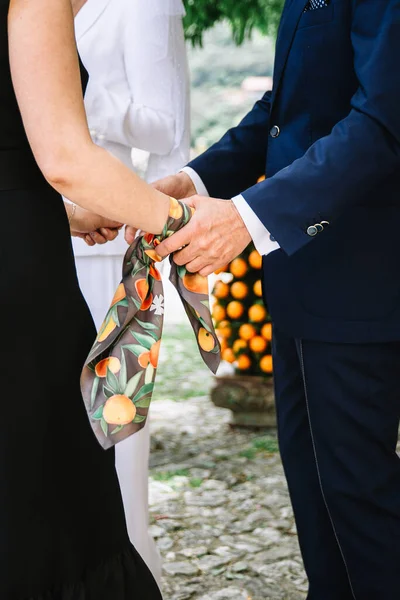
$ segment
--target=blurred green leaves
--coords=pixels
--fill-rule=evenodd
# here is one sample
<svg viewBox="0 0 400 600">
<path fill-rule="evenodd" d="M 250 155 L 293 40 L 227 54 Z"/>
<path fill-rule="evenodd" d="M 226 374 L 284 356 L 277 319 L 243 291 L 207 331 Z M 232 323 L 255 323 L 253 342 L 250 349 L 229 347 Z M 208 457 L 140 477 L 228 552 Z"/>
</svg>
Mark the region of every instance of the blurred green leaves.
<svg viewBox="0 0 400 600">
<path fill-rule="evenodd" d="M 255 29 L 266 35 L 275 35 L 283 8 L 284 0 L 184 0 L 186 10 L 185 25 L 186 37 L 195 46 L 201 46 L 204 32 L 211 28 L 217 23 L 223 21 L 228 22 L 231 28 L 234 41 L 239 45 L 249 38 Z"/>
</svg>

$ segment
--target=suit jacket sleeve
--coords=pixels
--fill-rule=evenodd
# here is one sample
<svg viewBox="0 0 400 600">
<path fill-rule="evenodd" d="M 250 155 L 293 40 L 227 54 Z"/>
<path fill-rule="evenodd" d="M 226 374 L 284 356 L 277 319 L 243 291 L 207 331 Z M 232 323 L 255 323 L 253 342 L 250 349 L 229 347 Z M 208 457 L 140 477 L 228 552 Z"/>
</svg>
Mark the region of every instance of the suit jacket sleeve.
<svg viewBox="0 0 400 600">
<path fill-rule="evenodd" d="M 203 154 L 188 164 L 199 175 L 211 196 L 222 198 L 232 198 L 254 183 L 265 171 L 267 144 L 269 125 L 271 91 L 266 93 L 255 105 L 239 125 L 231 129 L 215 144 Z"/>
<path fill-rule="evenodd" d="M 398 62 L 400 55 L 400 0 L 352 0 L 353 10 L 351 33 L 354 52 L 354 68 L 360 85 L 352 99 L 350 114 L 335 126 L 330 134 L 313 144 L 305 155 L 267 180 L 246 190 L 242 195 L 287 254 L 293 254 L 314 239 L 307 234 L 307 227 L 326 219 L 334 227 L 334 222 L 346 207 L 362 203 L 364 193 L 372 188 L 377 190 L 376 203 L 381 202 L 378 186 L 400 168 L 400 71 Z"/>
</svg>

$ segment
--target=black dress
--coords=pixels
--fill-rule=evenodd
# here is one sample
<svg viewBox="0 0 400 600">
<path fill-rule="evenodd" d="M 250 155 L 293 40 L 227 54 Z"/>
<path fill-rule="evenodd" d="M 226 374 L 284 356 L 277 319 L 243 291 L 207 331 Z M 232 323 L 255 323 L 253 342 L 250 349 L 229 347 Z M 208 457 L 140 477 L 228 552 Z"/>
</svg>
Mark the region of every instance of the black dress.
<svg viewBox="0 0 400 600">
<path fill-rule="evenodd" d="M 161 600 L 160 592 L 148 569 L 129 542 L 114 464 L 114 452 L 102 450 L 92 432 L 84 407 L 79 384 L 81 369 L 95 336 L 94 326 L 78 286 L 67 219 L 61 197 L 49 187 L 39 172 L 28 146 L 12 87 L 7 50 L 7 16 L 9 0 L 0 0 L 0 191 L 1 213 L 0 249 L 0 530 L 0 600 Z"/>
</svg>

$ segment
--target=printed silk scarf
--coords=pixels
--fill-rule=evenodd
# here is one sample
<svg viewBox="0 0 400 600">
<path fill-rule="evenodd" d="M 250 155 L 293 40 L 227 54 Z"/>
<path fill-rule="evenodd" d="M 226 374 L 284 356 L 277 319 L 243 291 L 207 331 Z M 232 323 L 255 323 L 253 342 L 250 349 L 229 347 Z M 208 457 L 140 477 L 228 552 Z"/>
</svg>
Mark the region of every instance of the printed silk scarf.
<svg viewBox="0 0 400 600">
<path fill-rule="evenodd" d="M 154 264 L 162 259 L 157 255 L 156 248 L 159 243 L 187 224 L 192 216 L 192 209 L 183 203 L 171 198 L 169 217 L 162 234 L 158 236 L 147 234 L 137 238 L 129 248 L 124 258 L 123 277 L 83 369 L 81 379 L 81 389 L 91 425 L 98 440 L 105 449 L 109 448 L 143 428 L 145 424 L 153 392 L 162 334 L 164 306 L 163 287 L 160 274 Z M 171 260 L 170 280 L 178 292 L 195 333 L 200 352 L 207 366 L 215 373 L 220 363 L 220 346 L 213 326 L 209 305 L 208 280 L 200 275 L 187 272 L 185 267 L 178 266 Z"/>
</svg>

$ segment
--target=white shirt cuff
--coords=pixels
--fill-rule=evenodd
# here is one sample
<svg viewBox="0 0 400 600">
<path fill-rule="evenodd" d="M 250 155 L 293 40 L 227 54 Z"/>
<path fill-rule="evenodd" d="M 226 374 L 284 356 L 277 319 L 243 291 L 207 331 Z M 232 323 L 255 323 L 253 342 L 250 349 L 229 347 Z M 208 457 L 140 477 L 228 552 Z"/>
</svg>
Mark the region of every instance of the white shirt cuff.
<svg viewBox="0 0 400 600">
<path fill-rule="evenodd" d="M 279 244 L 274 239 L 261 221 L 246 201 L 242 194 L 232 199 L 240 215 L 243 220 L 256 248 L 261 255 L 266 255 L 280 248 Z"/>
<path fill-rule="evenodd" d="M 275 250 L 280 249 L 279 245 L 270 234 L 261 221 L 241 194 L 232 199 L 240 215 L 243 220 L 256 248 L 261 255 L 266 255 Z M 191 179 L 196 189 L 197 194 L 203 196 L 209 196 L 208 191 L 201 178 L 191 167 L 187 166 L 180 170 L 186 173 Z"/>
<path fill-rule="evenodd" d="M 191 179 L 196 189 L 197 194 L 201 196 L 204 196 L 209 197 L 209 194 L 207 189 L 200 176 L 190 167 L 187 166 L 183 168 L 182 167 L 181 172 L 185 172 Z"/>
</svg>

